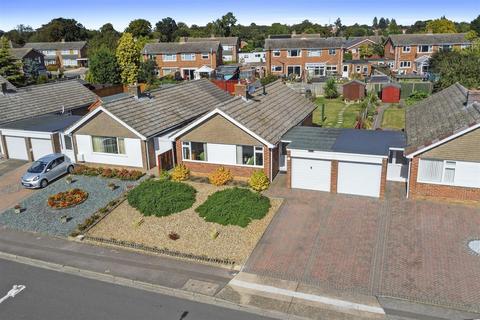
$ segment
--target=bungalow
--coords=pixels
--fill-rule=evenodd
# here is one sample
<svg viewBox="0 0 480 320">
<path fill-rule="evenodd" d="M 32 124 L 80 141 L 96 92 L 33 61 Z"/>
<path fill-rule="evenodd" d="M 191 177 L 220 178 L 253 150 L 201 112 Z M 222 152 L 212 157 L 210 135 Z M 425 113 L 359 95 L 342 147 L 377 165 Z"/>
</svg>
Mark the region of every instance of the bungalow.
<svg viewBox="0 0 480 320">
<path fill-rule="evenodd" d="M 59 67 L 68 68 L 68 67 L 75 68 L 88 65 L 86 41 L 80 41 L 68 42 L 62 41 L 60 42 L 48 42 L 26 43 L 23 48 L 32 48 L 44 54 L 45 65 L 58 65 Z"/>
<path fill-rule="evenodd" d="M 232 98 L 229 94 L 218 88 L 208 80 L 203 79 L 184 83 L 165 88 L 155 89 L 143 95 L 119 95 L 114 99 L 109 99 L 103 102 L 65 132 L 71 139 L 73 143 L 73 160 L 78 163 L 100 166 L 125 167 L 130 167 L 146 171 L 157 166 L 161 169 L 169 169 L 173 164 L 173 152 L 172 143 L 169 138 L 173 133 L 202 115 L 212 110 L 215 106 Z"/>
<path fill-rule="evenodd" d="M 295 92 L 280 81 L 276 81 L 255 92 L 251 89 L 247 94 L 246 85 L 237 84 L 236 89 L 236 97 L 218 105 L 211 111 L 172 135 L 170 140 L 175 141 L 177 163 L 182 163 L 190 169 L 195 174 L 206 175 L 222 166 L 230 169 L 233 175 L 238 178 L 247 178 L 256 170 L 262 170 L 269 179 L 273 180 L 279 171 L 286 169 L 286 149 L 281 140 L 283 135 L 295 125 L 312 125 L 312 112 L 316 107 L 314 103 Z"/>
<path fill-rule="evenodd" d="M 239 37 L 216 37 L 212 35 L 211 37 L 207 38 L 187 37 L 182 40 L 185 42 L 201 42 L 216 41 L 220 42 L 222 49 L 222 60 L 226 62 L 238 62 L 238 55 L 240 47 L 240 41 Z"/>
<path fill-rule="evenodd" d="M 165 43 L 147 43 L 142 51 L 144 59 L 153 59 L 156 63 L 159 77 L 163 77 L 169 75 L 174 75 L 178 71 L 184 80 L 191 80 L 200 78 L 198 70 L 202 69 L 211 72 L 217 68 L 222 62 L 222 50 L 219 41 L 205 41 L 203 42 L 182 42 L 178 43 L 174 42 Z"/>
<path fill-rule="evenodd" d="M 63 130 L 88 112 L 88 107 L 98 99 L 96 95 L 76 80 L 66 81 L 30 86 L 22 88 L 16 88 L 3 82 L 0 97 L 0 153 L 7 158 L 33 161 L 46 154 L 54 152 L 65 152 L 68 156 L 69 143 L 63 139 Z"/>
<path fill-rule="evenodd" d="M 480 200 L 480 92 L 475 90 L 469 90 L 457 83 L 406 109 L 406 132 L 407 136 L 406 157 L 410 160 L 408 186 L 408 197 L 413 198 L 429 197 L 434 198 L 450 198 L 462 200 Z"/>
</svg>

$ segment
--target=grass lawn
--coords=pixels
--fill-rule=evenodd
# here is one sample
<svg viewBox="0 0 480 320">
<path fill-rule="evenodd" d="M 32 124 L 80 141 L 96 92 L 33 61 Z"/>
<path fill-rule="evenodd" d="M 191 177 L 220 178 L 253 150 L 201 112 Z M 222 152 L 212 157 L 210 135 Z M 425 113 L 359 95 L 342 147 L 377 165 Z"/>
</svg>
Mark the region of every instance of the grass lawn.
<svg viewBox="0 0 480 320">
<path fill-rule="evenodd" d="M 382 128 L 387 129 L 389 129 L 400 130 L 405 128 L 405 108 L 400 108 L 396 106 L 391 106 L 385 110 L 383 114 L 382 123 Z"/>
<path fill-rule="evenodd" d="M 313 122 L 316 124 L 322 124 L 321 117 L 321 105 L 325 103 L 325 115 L 326 119 L 322 126 L 327 127 L 337 127 L 339 112 L 345 107 L 345 103 L 339 98 L 335 99 L 327 99 L 323 97 L 319 97 L 314 101 L 318 106 L 316 110 L 314 110 L 313 115 Z M 350 104 L 346 109 L 343 115 L 343 124 L 338 127 L 344 128 L 353 128 L 355 124 L 358 113 L 360 109 L 359 104 Z"/>
</svg>

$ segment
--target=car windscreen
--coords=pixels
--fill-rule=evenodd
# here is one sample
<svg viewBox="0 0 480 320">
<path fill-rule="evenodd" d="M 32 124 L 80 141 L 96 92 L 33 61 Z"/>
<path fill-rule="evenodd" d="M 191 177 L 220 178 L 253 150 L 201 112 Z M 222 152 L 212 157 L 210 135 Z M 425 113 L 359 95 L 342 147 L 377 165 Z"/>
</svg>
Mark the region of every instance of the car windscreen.
<svg viewBox="0 0 480 320">
<path fill-rule="evenodd" d="M 35 161 L 27 171 L 31 173 L 42 173 L 45 168 L 47 164 L 47 163 L 39 161 Z"/>
</svg>

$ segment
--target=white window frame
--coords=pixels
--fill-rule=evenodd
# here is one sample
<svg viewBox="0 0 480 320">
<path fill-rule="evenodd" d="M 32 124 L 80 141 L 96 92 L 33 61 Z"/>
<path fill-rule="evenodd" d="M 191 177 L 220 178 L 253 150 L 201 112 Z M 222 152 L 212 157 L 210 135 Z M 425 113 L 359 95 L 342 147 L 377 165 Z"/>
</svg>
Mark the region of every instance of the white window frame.
<svg viewBox="0 0 480 320">
<path fill-rule="evenodd" d="M 175 54 L 162 54 L 162 61 L 167 62 L 173 62 L 177 61 L 177 55 Z"/>
<path fill-rule="evenodd" d="M 357 65 L 355 69 L 356 71 L 356 73 L 360 73 L 361 71 L 361 66 L 359 65 Z"/>
<path fill-rule="evenodd" d="M 453 50 L 453 46 L 448 44 L 446 45 L 439 45 L 438 49 L 440 50 L 438 51 L 445 51 L 445 46 L 446 48 L 447 46 L 447 50 L 446 51 L 451 51 Z"/>
<path fill-rule="evenodd" d="M 433 46 L 431 45 L 418 45 L 417 48 L 417 53 L 431 53 L 433 50 Z M 424 47 L 428 47 L 427 48 L 428 51 L 423 51 L 420 49 Z"/>
<path fill-rule="evenodd" d="M 321 49 L 310 49 L 308 50 L 307 51 L 307 56 L 310 57 L 320 57 L 322 53 Z"/>
<path fill-rule="evenodd" d="M 287 65 L 286 72 L 287 70 L 287 76 L 291 74 L 293 74 L 297 75 L 296 73 L 288 73 L 288 68 L 292 67 L 293 68 L 299 67 L 300 69 L 300 74 L 298 74 L 298 76 L 301 76 L 302 72 L 302 66 L 300 65 Z"/>
<path fill-rule="evenodd" d="M 336 48 L 329 48 L 328 50 L 328 54 L 332 56 L 335 56 L 337 52 Z"/>
<path fill-rule="evenodd" d="M 455 186 L 456 162 L 457 161 L 447 160 L 425 159 L 419 159 L 419 163 L 418 168 L 419 172 L 417 175 L 417 182 L 422 183 L 433 184 L 444 185 L 448 185 Z M 423 161 L 434 161 L 441 162 L 442 164 L 442 169 L 441 180 L 439 181 L 432 181 L 424 179 L 421 178 L 420 170 L 421 164 L 419 164 Z M 453 181 L 446 181 L 446 172 L 449 170 L 453 170 Z"/>
<path fill-rule="evenodd" d="M 464 49 L 470 48 L 472 46 L 469 44 L 463 44 L 459 47 L 463 50 Z"/>
<path fill-rule="evenodd" d="M 276 57 L 280 57 L 281 55 L 281 54 L 280 50 L 273 50 L 272 53 L 273 56 Z"/>
<path fill-rule="evenodd" d="M 287 57 L 290 58 L 298 58 L 302 57 L 302 50 L 300 49 L 288 49 L 287 52 Z M 298 53 L 298 55 L 294 56 L 291 55 L 292 50 L 293 51 L 297 51 Z"/>
<path fill-rule="evenodd" d="M 210 58 L 210 54 L 208 53 L 202 53 L 201 55 L 201 59 L 206 60 L 208 60 Z"/>
<path fill-rule="evenodd" d="M 402 46 L 402 53 L 410 53 L 411 51 L 411 46 Z"/>
<path fill-rule="evenodd" d="M 96 154 L 109 155 L 126 156 L 127 152 L 126 153 L 125 138 L 121 137 L 101 136 L 91 136 L 92 152 L 92 153 Z M 103 138 L 114 138 L 116 139 L 117 149 L 118 152 L 116 153 L 104 152 L 94 151 L 94 143 L 93 141 L 94 137 Z M 122 141 L 123 147 L 123 154 L 121 151 L 120 145 L 120 141 Z"/>
<path fill-rule="evenodd" d="M 236 159 L 237 164 L 235 165 L 250 167 L 256 167 L 260 168 L 264 167 L 265 160 L 263 147 L 259 146 L 243 145 L 236 145 L 236 149 L 238 149 L 240 147 L 253 147 L 253 159 L 254 163 L 253 165 L 243 164 L 243 160 L 242 163 L 238 163 L 239 161 L 237 157 L 237 161 Z M 256 162 L 256 154 L 261 154 L 262 156 L 262 165 L 257 165 Z M 243 149 L 242 152 L 243 154 Z M 238 156 L 238 152 L 237 155 Z"/>
<path fill-rule="evenodd" d="M 283 67 L 280 65 L 272 65 L 272 72 L 283 72 Z M 279 70 L 276 70 L 276 68 L 279 68 Z"/>
<path fill-rule="evenodd" d="M 411 61 L 400 61 L 399 64 L 399 68 L 411 68 Z"/>
<path fill-rule="evenodd" d="M 190 141 L 185 141 L 183 142 L 182 143 L 182 160 L 189 161 L 204 162 L 208 162 L 207 147 L 207 143 L 205 143 L 193 141 L 194 143 L 198 143 L 203 144 L 205 160 L 192 159 L 192 142 Z M 188 149 L 188 158 L 185 157 L 185 149 Z"/>
<path fill-rule="evenodd" d="M 195 61 L 196 59 L 196 54 L 194 53 L 182 53 L 181 56 L 181 60 L 184 61 Z"/>
</svg>

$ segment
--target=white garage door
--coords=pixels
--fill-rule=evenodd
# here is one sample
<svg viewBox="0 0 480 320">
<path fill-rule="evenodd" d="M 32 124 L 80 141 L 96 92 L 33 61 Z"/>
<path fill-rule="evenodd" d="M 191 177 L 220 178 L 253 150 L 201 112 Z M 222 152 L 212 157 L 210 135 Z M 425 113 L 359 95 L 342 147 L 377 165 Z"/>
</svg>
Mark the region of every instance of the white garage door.
<svg viewBox="0 0 480 320">
<path fill-rule="evenodd" d="M 25 138 L 21 137 L 14 137 L 6 136 L 5 139 L 7 147 L 7 150 L 9 158 L 13 159 L 28 160 L 28 155 L 26 145 Z"/>
<path fill-rule="evenodd" d="M 33 159 L 36 160 L 46 155 L 53 153 L 52 143 L 51 140 L 47 139 L 37 139 L 31 138 L 31 143 L 33 155 Z"/>
<path fill-rule="evenodd" d="M 380 190 L 382 166 L 378 164 L 358 163 L 348 162 L 339 162 L 338 171 L 337 193 L 359 195 L 376 197 L 380 197 Z"/>
<path fill-rule="evenodd" d="M 330 192 L 331 161 L 312 159 L 292 158 L 291 179 L 292 188 L 308 189 L 312 190 L 325 191 Z"/>
</svg>

